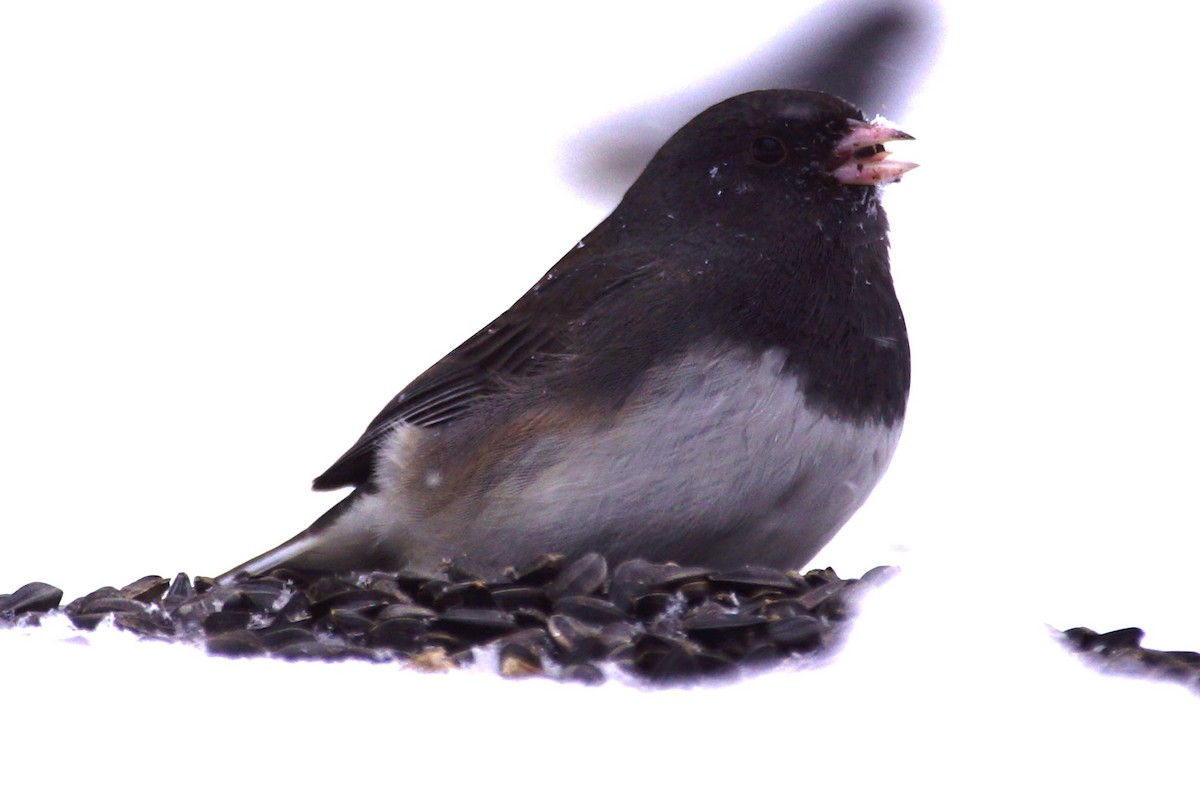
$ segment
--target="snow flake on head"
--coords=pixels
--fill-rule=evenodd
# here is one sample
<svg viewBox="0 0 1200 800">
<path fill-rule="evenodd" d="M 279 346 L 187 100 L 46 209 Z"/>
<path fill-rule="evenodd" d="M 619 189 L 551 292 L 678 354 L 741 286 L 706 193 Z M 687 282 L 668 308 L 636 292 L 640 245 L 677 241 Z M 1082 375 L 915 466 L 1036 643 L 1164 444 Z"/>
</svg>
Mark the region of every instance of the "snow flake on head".
<svg viewBox="0 0 1200 800">
<path fill-rule="evenodd" d="M 899 126 L 895 123 L 880 114 L 876 114 L 872 120 L 868 123 L 869 125 L 899 130 Z"/>
</svg>

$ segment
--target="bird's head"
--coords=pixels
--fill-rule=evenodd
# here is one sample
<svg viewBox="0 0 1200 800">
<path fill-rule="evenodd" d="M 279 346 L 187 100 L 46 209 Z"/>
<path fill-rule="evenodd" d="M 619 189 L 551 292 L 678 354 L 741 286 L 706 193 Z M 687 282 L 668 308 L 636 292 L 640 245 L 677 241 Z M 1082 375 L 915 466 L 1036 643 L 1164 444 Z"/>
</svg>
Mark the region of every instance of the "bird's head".
<svg viewBox="0 0 1200 800">
<path fill-rule="evenodd" d="M 917 164 L 889 159 L 886 143 L 913 138 L 883 120 L 866 121 L 861 111 L 842 99 L 820 92 L 796 90 L 765 90 L 739 95 L 706 109 L 665 143 L 627 194 L 624 203 L 634 209 L 653 209 L 668 219 L 708 226 L 728 226 L 752 231 L 758 222 L 773 229 L 798 215 L 822 216 L 825 209 L 842 215 L 853 208 L 872 213 L 879 186 L 896 181 Z"/>
</svg>

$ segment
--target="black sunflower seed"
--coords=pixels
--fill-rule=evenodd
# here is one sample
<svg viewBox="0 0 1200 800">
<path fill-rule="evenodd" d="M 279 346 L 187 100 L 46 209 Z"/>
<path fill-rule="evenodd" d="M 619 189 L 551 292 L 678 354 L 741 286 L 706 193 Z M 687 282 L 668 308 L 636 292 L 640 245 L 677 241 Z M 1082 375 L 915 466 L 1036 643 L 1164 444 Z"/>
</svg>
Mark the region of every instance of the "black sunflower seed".
<svg viewBox="0 0 1200 800">
<path fill-rule="evenodd" d="M 157 603 L 171 584 L 168 579 L 155 575 L 150 575 L 142 578 L 127 585 L 120 590 L 122 595 L 130 599 L 145 603 Z"/>
<path fill-rule="evenodd" d="M 62 590 L 49 584 L 38 582 L 31 582 L 21 587 L 11 594 L 0 600 L 0 617 L 10 617 L 29 612 L 46 612 L 58 608 L 63 594 Z"/>
<path fill-rule="evenodd" d="M 535 649 L 518 642 L 510 642 L 502 647 L 499 654 L 499 670 L 501 675 L 508 678 L 523 678 L 542 674 L 544 670 L 542 659 Z"/>
<path fill-rule="evenodd" d="M 600 626 L 615 622 L 624 622 L 629 620 L 627 615 L 610 602 L 601 598 L 586 596 L 565 596 L 554 602 L 553 609 L 554 614 L 566 615 L 589 625 Z"/>
<path fill-rule="evenodd" d="M 602 555 L 593 552 L 582 556 L 566 566 L 547 588 L 547 594 L 553 601 L 569 595 L 586 596 L 599 591 L 604 585 L 608 575 L 608 567 L 606 559 Z"/>
</svg>

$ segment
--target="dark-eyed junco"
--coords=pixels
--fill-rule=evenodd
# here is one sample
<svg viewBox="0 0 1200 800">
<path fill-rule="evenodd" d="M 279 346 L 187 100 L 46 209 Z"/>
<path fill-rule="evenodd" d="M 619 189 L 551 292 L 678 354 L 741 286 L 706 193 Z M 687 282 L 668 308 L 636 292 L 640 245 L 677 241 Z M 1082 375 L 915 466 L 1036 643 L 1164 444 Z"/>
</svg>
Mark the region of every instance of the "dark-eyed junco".
<svg viewBox="0 0 1200 800">
<path fill-rule="evenodd" d="M 264 572 L 279 566 L 315 571 L 432 565 L 448 557 L 494 571 L 551 551 L 569 556 L 595 551 L 616 560 L 634 557 L 721 568 L 751 564 L 802 567 L 859 508 L 885 471 L 900 435 L 910 380 L 909 344 L 889 269 L 887 223 L 877 189 L 916 165 L 887 159 L 884 142 L 911 138 L 883 122 L 867 123 L 859 110 L 834 96 L 808 91 L 771 90 L 739 95 L 703 111 L 664 144 L 612 214 L 565 256 L 511 308 L 413 381 L 381 411 L 355 445 L 313 483 L 317 490 L 354 485 L 354 491 L 299 535 L 221 576 Z"/>
</svg>

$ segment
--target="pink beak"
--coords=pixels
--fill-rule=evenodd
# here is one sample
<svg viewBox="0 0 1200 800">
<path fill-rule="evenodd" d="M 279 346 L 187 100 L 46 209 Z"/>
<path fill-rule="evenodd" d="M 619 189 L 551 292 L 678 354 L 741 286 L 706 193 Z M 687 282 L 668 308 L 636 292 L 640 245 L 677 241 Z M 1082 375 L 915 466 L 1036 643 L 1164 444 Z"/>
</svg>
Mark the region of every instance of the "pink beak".
<svg viewBox="0 0 1200 800">
<path fill-rule="evenodd" d="M 880 185 L 897 181 L 905 173 L 917 167 L 917 163 L 886 160 L 890 154 L 884 147 L 885 142 L 900 140 L 910 140 L 914 137 L 886 125 L 849 120 L 853 129 L 836 145 L 834 165 L 829 173 L 841 183 L 851 185 Z"/>
</svg>

